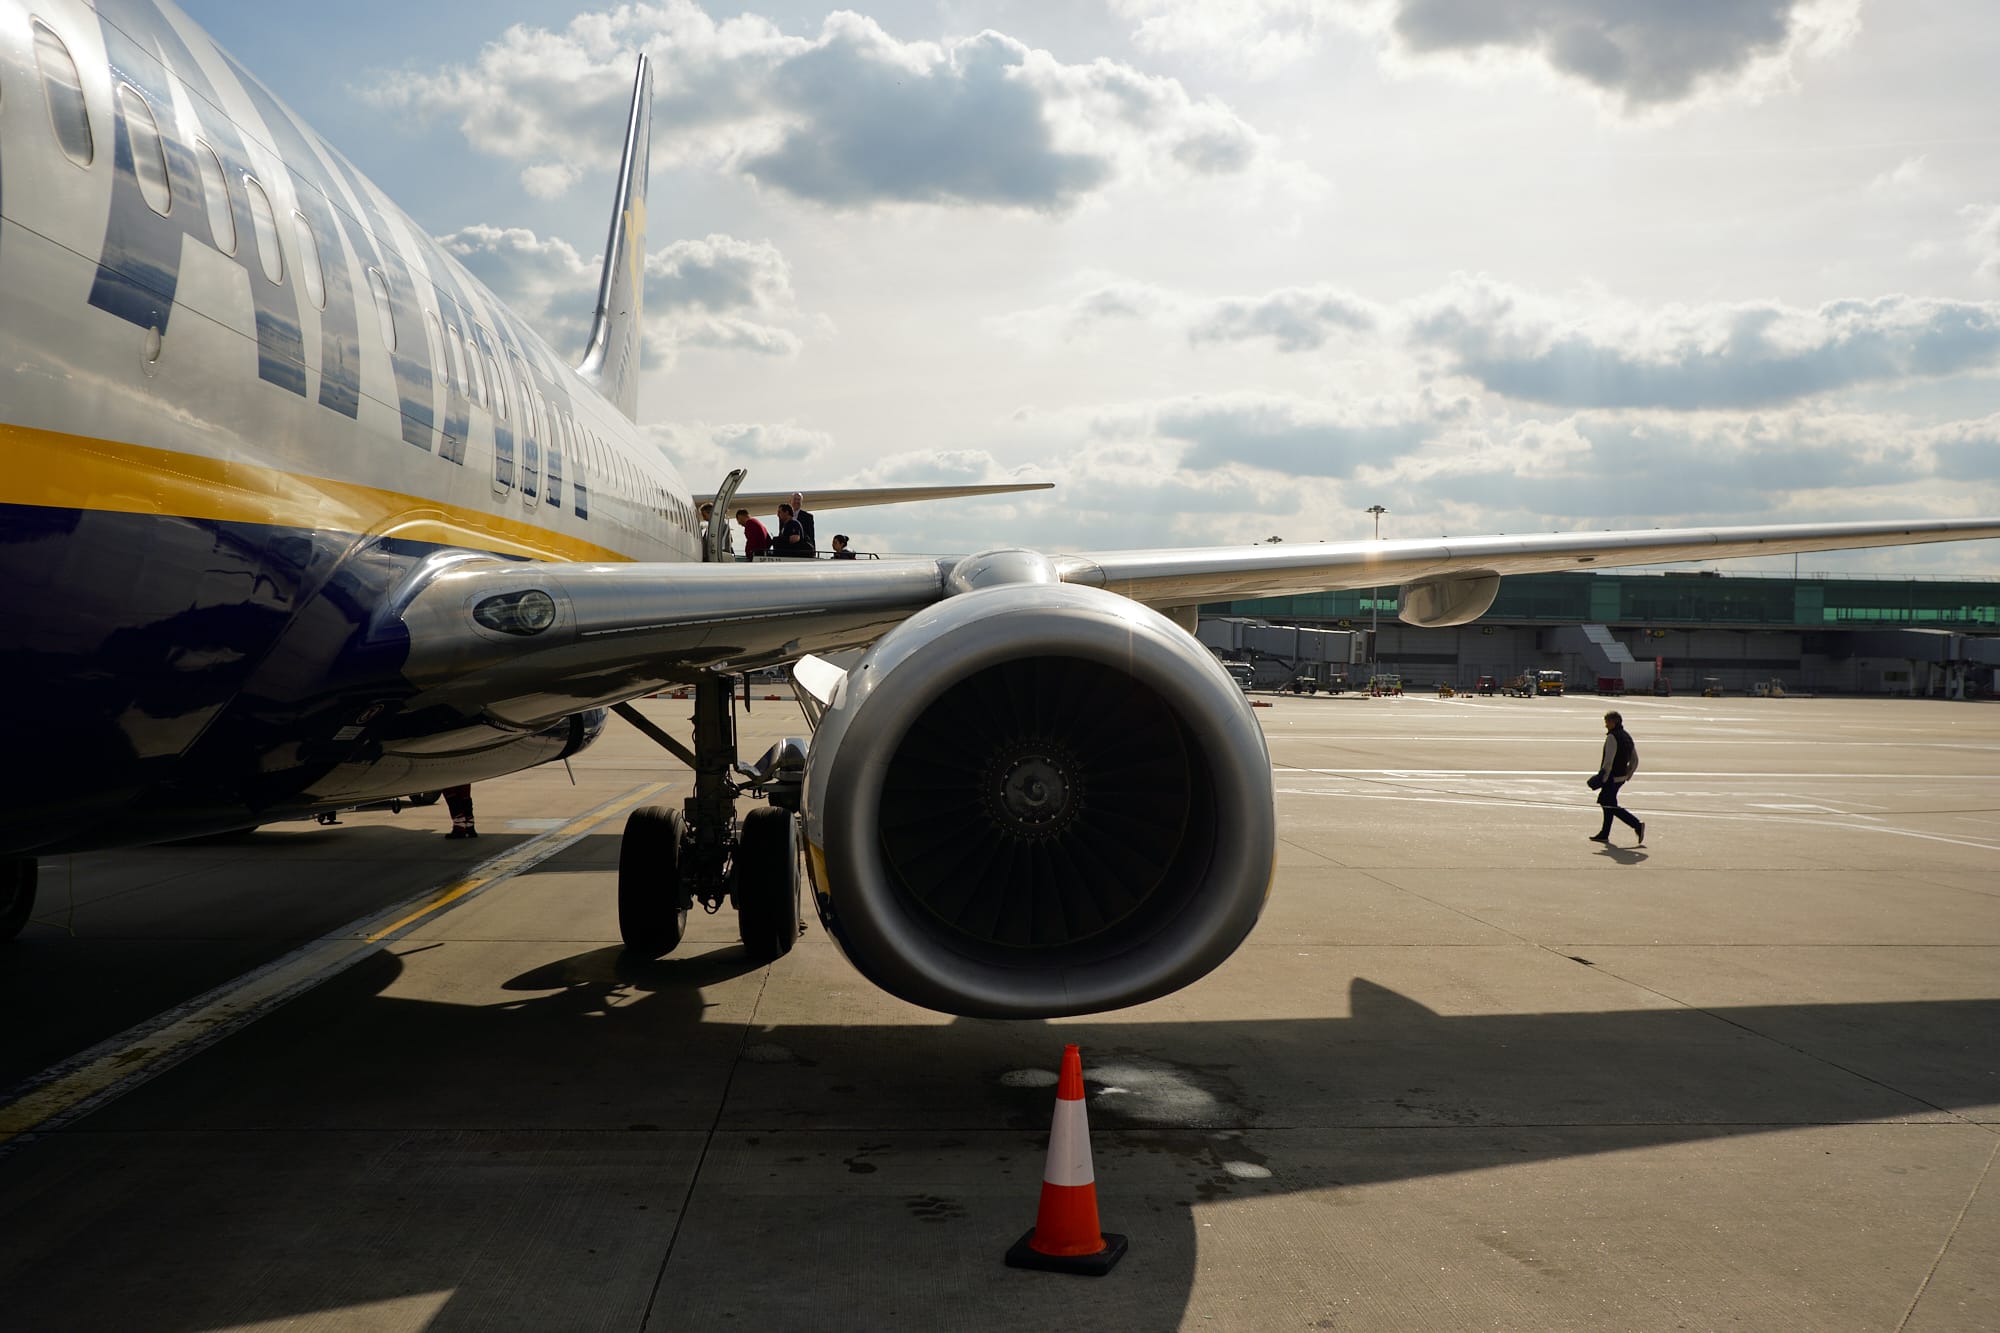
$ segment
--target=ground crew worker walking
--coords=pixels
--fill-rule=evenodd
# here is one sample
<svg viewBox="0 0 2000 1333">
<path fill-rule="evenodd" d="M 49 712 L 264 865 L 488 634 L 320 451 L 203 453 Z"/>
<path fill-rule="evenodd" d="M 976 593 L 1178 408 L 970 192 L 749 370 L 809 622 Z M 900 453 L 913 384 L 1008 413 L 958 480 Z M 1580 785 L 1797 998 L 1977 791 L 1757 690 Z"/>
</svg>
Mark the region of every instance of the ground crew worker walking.
<svg viewBox="0 0 2000 1333">
<path fill-rule="evenodd" d="M 1604 715 L 1606 736 L 1599 770 L 1588 779 L 1587 785 L 1598 791 L 1597 801 L 1603 811 L 1602 827 L 1598 833 L 1589 837 L 1590 842 L 1608 843 L 1613 818 L 1623 821 L 1637 833 L 1637 845 L 1644 845 L 1646 824 L 1619 804 L 1621 787 L 1636 773 L 1637 763 L 1636 745 L 1623 727 L 1621 714 L 1613 710 Z"/>
</svg>

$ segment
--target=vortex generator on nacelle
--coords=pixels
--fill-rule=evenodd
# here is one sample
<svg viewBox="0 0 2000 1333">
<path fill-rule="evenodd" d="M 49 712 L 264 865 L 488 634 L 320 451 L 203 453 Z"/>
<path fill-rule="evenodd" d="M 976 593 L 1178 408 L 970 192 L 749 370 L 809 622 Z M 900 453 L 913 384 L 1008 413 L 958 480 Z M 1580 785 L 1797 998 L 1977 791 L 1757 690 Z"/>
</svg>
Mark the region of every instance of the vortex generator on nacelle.
<svg viewBox="0 0 2000 1333">
<path fill-rule="evenodd" d="M 1272 880 L 1275 828 L 1268 750 L 1242 692 L 1204 646 L 1156 612 L 1107 591 L 1048 582 L 970 588 L 916 615 L 878 642 L 835 688 L 811 746 L 803 806 L 815 898 L 824 925 L 860 971 L 889 993 L 936 1010 L 967 1016 L 1030 1018 L 1096 1012 L 1144 1002 L 1190 984 L 1229 957 L 1254 925 Z"/>
</svg>

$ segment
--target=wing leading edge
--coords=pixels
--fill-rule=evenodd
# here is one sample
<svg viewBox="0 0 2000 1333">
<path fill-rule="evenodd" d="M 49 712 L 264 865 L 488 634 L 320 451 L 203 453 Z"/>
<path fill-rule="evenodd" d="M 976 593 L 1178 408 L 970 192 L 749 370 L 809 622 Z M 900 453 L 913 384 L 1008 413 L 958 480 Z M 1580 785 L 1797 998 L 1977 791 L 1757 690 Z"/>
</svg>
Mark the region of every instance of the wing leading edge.
<svg viewBox="0 0 2000 1333">
<path fill-rule="evenodd" d="M 805 491 L 810 511 L 858 508 L 906 503 L 986 496 L 1053 489 L 1053 482 L 998 484 L 913 486 L 878 488 L 843 488 Z M 755 492 L 739 491 L 732 496 L 729 509 L 745 508 L 756 514 L 771 513 L 779 503 L 789 503 L 792 492 Z M 693 496 L 696 505 L 713 501 L 714 495 Z"/>
<path fill-rule="evenodd" d="M 2000 517 L 1961 520 L 1645 530 L 1257 546 L 1242 548 L 1197 548 L 1097 553 L 1058 557 L 1056 563 L 1065 581 L 1102 587 L 1156 606 L 1446 580 L 1472 581 L 1483 577 L 1968 540 L 2000 538 Z M 1446 624 L 1477 618 L 1478 611 L 1459 619 L 1420 622 Z"/>
<path fill-rule="evenodd" d="M 404 675 L 423 692 L 412 705 L 446 704 L 520 727 L 542 726 L 583 709 L 613 703 L 714 670 L 739 670 L 867 644 L 912 615 L 961 589 L 992 584 L 960 578 L 967 568 L 1043 570 L 1071 583 L 1099 587 L 1160 608 L 1192 608 L 1197 602 L 1400 584 L 1401 618 L 1426 626 L 1464 623 L 1484 612 L 1504 575 L 2000 537 L 2000 519 L 1636 531 L 1095 553 L 993 560 L 994 555 L 845 562 L 553 564 L 471 562 L 441 571 L 405 601 L 400 617 L 410 645 Z M 549 599 L 530 617 L 511 611 L 533 592 Z"/>
</svg>

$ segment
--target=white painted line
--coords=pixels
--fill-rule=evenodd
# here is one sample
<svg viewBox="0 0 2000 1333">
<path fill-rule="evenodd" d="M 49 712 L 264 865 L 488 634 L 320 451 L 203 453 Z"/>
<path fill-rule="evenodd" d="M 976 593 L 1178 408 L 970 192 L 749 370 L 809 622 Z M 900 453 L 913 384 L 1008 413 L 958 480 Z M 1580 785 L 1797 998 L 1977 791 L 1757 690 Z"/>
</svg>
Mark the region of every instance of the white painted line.
<svg viewBox="0 0 2000 1333">
<path fill-rule="evenodd" d="M 1851 816 L 1846 819 L 1814 819 L 1773 814 L 1754 814 L 1676 810 L 1657 815 L 1663 826 L 1666 820 L 1780 823 L 1817 828 L 1886 834 L 1983 850 L 2000 852 L 2000 839 L 1976 840 L 1895 827 L 1880 822 L 1862 823 L 1853 820 L 1877 818 L 1869 816 Z M 1491 808 L 1560 810 L 1574 815 L 1595 810 L 1597 806 L 1573 801 L 1546 801 L 1515 797 L 1493 798 L 1421 795 L 1409 792 L 1347 789 L 1323 790 L 1278 787 L 1277 794 L 1347 800 Z"/>
<path fill-rule="evenodd" d="M 1938 781 L 1956 783 L 2000 781 L 2000 775 L 1924 774 L 1901 772 L 1826 772 L 1721 770 L 1717 771 L 1644 768 L 1641 775 L 1648 779 L 1712 778 L 1798 781 L 1842 780 L 1897 782 L 1918 781 Z M 1275 773 L 1338 776 L 1361 775 L 1432 779 L 1446 777 L 1564 777 L 1585 775 L 1591 770 L 1588 763 L 1552 770 L 1496 769 L 1433 769 L 1387 768 L 1379 765 L 1347 768 L 1272 766 Z M 1590 757 L 1596 757 L 1597 749 L 1592 746 Z"/>
</svg>

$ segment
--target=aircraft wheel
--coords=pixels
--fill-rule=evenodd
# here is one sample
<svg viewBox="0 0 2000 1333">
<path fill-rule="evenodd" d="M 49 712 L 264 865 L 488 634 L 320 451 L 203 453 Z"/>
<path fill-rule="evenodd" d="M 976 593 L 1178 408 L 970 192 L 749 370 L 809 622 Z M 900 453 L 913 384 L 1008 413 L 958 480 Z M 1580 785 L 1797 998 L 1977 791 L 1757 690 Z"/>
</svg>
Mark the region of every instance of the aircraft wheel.
<svg viewBox="0 0 2000 1333">
<path fill-rule="evenodd" d="M 683 940 L 688 914 L 688 901 L 680 883 L 679 859 L 684 823 L 682 813 L 657 806 L 642 806 L 629 815 L 621 844 L 618 874 L 618 906 L 621 935 L 627 950 L 656 958 L 672 951 Z"/>
<path fill-rule="evenodd" d="M 753 810 L 743 819 L 735 859 L 733 896 L 738 914 L 740 936 L 750 957 L 769 962 L 791 951 L 799 936 L 799 851 L 796 820 L 789 810 L 767 806 Z"/>
<path fill-rule="evenodd" d="M 437 804 L 441 797 L 441 791 L 428 791 L 408 794 L 405 799 L 411 807 L 428 807 Z"/>
<path fill-rule="evenodd" d="M 30 918 L 36 897 L 38 866 L 36 858 L 0 858 L 0 940 L 10 939 L 19 934 Z"/>
</svg>

